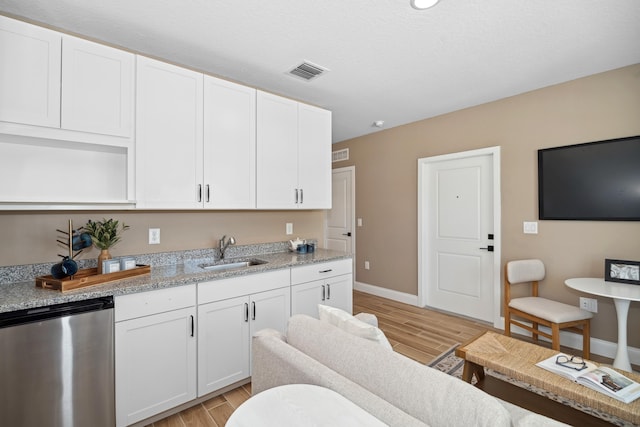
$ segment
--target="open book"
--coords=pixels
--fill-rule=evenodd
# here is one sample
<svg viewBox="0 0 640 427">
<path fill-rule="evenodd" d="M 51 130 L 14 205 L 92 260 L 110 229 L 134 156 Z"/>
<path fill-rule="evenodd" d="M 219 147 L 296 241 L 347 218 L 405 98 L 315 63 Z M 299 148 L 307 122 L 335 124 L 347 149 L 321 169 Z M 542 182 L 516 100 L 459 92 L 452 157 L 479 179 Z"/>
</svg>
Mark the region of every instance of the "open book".
<svg viewBox="0 0 640 427">
<path fill-rule="evenodd" d="M 626 403 L 632 402 L 640 396 L 640 384 L 612 369 L 605 367 L 601 367 L 590 361 L 585 361 L 584 364 L 567 362 L 563 365 L 556 363 L 559 356 L 561 361 L 569 361 L 573 357 L 562 353 L 560 353 L 535 364 L 542 368 L 612 397 Z M 583 366 L 587 366 L 583 369 L 579 369 Z"/>
</svg>

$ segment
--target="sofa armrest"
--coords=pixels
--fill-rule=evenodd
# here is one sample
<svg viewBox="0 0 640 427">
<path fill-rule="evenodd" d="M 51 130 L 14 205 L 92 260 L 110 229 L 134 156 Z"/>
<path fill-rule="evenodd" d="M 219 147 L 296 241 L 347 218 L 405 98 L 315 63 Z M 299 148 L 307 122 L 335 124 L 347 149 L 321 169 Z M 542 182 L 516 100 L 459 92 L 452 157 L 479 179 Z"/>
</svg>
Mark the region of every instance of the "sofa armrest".
<svg viewBox="0 0 640 427">
<path fill-rule="evenodd" d="M 377 418 L 389 425 L 413 427 L 427 427 L 424 423 L 358 385 L 286 343 L 277 331 L 268 330 L 257 333 L 252 340 L 252 394 L 257 394 L 265 390 L 285 384 L 312 384 L 328 388 L 337 392 Z"/>
</svg>

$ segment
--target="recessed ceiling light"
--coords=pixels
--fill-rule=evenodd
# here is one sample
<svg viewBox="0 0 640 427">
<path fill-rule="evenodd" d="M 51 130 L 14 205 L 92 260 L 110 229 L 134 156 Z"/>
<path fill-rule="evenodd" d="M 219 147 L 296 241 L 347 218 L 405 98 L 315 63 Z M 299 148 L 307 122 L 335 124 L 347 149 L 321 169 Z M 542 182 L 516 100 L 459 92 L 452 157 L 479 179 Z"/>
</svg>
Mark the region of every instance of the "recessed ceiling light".
<svg viewBox="0 0 640 427">
<path fill-rule="evenodd" d="M 427 9 L 434 6 L 438 3 L 439 0 L 411 0 L 410 3 L 413 8 L 420 10 Z"/>
<path fill-rule="evenodd" d="M 374 127 L 381 128 L 384 126 L 384 121 L 382 120 L 378 120 L 373 123 L 373 125 Z"/>
</svg>

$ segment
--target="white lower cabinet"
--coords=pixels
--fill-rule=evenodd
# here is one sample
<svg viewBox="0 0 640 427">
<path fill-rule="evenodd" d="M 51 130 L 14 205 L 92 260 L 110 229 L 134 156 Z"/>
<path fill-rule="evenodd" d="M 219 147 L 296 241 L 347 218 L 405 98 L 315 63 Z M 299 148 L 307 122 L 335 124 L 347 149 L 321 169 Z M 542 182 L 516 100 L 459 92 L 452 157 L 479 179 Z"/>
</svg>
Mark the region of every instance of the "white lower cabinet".
<svg viewBox="0 0 640 427">
<path fill-rule="evenodd" d="M 290 301 L 289 270 L 281 270 L 272 272 L 202 283 L 198 284 L 198 396 L 201 396 L 251 376 L 251 338 L 256 331 L 265 328 L 273 328 L 284 333 L 290 313 Z"/>
<path fill-rule="evenodd" d="M 326 305 L 339 308 L 349 313 L 353 310 L 352 294 L 353 286 L 352 262 L 350 259 L 316 264 L 291 269 L 291 310 L 292 314 L 306 314 L 318 318 L 318 304 Z"/>
<path fill-rule="evenodd" d="M 115 297 L 115 361 L 116 383 L 116 418 L 117 426 L 126 426 L 196 398 L 196 333 L 195 326 L 196 307 L 196 292 L 195 285 L 186 286 Z"/>
<path fill-rule="evenodd" d="M 285 333 L 289 317 L 292 313 L 304 313 L 317 317 L 317 303 L 328 304 L 352 313 L 352 261 L 348 259 L 279 270 L 115 297 L 115 361 L 116 383 L 116 418 L 118 427 L 130 425 L 215 391 L 251 376 L 251 337 L 259 330 L 269 328 Z"/>
<path fill-rule="evenodd" d="M 291 288 L 292 298 L 292 314 L 305 314 L 313 317 L 318 318 L 318 304 L 330 306 L 338 308 L 352 314 L 352 274 L 347 274 L 328 279 L 315 281 L 292 286 Z"/>
</svg>

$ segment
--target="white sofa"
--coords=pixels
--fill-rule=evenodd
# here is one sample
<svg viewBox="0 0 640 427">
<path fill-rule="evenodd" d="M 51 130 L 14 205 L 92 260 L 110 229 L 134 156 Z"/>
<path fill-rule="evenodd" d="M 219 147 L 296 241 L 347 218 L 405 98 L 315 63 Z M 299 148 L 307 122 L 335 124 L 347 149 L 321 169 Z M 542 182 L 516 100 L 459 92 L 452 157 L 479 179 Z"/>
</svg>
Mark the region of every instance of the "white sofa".
<svg viewBox="0 0 640 427">
<path fill-rule="evenodd" d="M 334 390 L 377 418 L 390 426 L 485 426 L 489 427 L 510 426 L 564 426 L 564 424 L 492 397 L 473 386 L 439 371 L 418 363 L 373 341 L 353 335 L 333 325 L 305 315 L 295 315 L 289 321 L 286 337 L 274 330 L 267 329 L 260 331 L 254 336 L 252 344 L 252 391 L 254 395 L 271 388 L 287 384 L 314 384 Z"/>
</svg>

